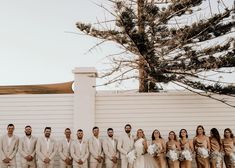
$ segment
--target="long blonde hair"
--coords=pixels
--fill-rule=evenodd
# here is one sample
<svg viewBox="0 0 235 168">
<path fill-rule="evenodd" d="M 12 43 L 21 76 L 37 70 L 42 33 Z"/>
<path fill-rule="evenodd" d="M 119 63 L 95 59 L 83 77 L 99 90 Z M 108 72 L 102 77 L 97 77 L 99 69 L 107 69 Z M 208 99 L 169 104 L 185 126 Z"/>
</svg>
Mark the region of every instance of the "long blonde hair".
<svg viewBox="0 0 235 168">
<path fill-rule="evenodd" d="M 138 140 L 138 133 L 140 130 L 143 134 L 143 137 L 142 137 L 145 141 L 146 139 L 143 129 L 142 131 L 142 129 L 138 129 L 136 135 L 136 137 L 135 141 Z"/>
</svg>

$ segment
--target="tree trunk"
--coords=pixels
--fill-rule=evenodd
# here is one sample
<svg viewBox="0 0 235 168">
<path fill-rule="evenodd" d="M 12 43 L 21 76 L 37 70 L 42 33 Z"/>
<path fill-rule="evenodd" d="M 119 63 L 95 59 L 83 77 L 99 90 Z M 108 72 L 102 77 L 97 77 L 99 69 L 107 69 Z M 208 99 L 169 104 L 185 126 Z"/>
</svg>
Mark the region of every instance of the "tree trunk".
<svg viewBox="0 0 235 168">
<path fill-rule="evenodd" d="M 145 63 L 144 58 L 140 56 L 139 59 L 138 69 L 139 71 L 139 92 L 148 92 L 149 88 L 148 90 L 148 76 L 145 70 Z M 143 34 L 144 32 L 145 27 L 144 24 L 143 17 L 142 19 L 144 4 L 144 0 L 138 0 L 138 4 L 137 2 L 138 8 L 138 28 L 139 34 Z M 142 52 L 141 51 L 139 52 L 144 53 L 146 52 Z"/>
</svg>

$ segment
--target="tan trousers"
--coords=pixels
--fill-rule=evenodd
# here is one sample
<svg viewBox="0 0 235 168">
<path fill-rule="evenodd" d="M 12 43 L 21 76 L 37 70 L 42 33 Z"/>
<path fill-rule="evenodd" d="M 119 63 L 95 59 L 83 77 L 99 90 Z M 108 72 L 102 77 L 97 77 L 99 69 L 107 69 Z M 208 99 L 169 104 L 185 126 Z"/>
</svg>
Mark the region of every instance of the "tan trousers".
<svg viewBox="0 0 235 168">
<path fill-rule="evenodd" d="M 72 165 L 67 165 L 63 164 L 65 165 L 60 164 L 60 168 L 72 168 Z"/>
<path fill-rule="evenodd" d="M 76 163 L 73 163 L 73 168 L 88 168 L 88 165 L 86 161 L 85 163 L 82 164 L 84 165 L 80 165 Z"/>
<path fill-rule="evenodd" d="M 89 164 L 89 168 L 102 168 L 102 164 L 104 163 L 100 162 L 102 163 L 94 162 L 90 162 Z"/>
<path fill-rule="evenodd" d="M 113 161 L 108 160 L 106 161 L 105 162 L 106 168 L 117 168 L 117 165 L 119 164 L 115 163 L 111 162 Z"/>
<path fill-rule="evenodd" d="M 1 162 L 0 168 L 17 168 L 16 161 L 15 159 L 13 160 L 9 163 L 7 164 L 3 162 Z"/>
<path fill-rule="evenodd" d="M 128 159 L 126 158 L 121 158 L 121 168 L 133 168 L 133 165 L 129 163 L 128 164 Z"/>
<path fill-rule="evenodd" d="M 47 164 L 43 163 L 38 163 L 38 168 L 54 168 L 54 163 Z"/>
<path fill-rule="evenodd" d="M 2 163 L 0 167 L 3 168 L 17 168 L 17 166 L 15 165 L 13 165 Z"/>
<path fill-rule="evenodd" d="M 21 167 L 24 168 L 36 168 L 36 165 L 35 160 L 34 160 L 30 162 L 27 161 L 23 158 L 21 158 Z"/>
<path fill-rule="evenodd" d="M 72 165 L 68 165 L 62 160 L 60 160 L 60 168 L 72 168 Z"/>
</svg>

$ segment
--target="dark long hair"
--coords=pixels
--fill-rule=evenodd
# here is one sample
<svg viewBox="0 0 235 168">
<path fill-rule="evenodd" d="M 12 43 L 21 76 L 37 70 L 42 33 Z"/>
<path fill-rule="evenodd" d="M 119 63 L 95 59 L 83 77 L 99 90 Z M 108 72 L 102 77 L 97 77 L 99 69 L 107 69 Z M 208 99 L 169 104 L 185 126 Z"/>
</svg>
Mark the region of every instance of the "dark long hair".
<svg viewBox="0 0 235 168">
<path fill-rule="evenodd" d="M 186 138 L 188 138 L 188 134 L 186 129 L 181 129 L 179 133 L 179 137 L 182 138 L 182 134 L 181 136 L 182 131 L 185 131 L 186 133 Z"/>
<path fill-rule="evenodd" d="M 174 140 L 177 141 L 178 141 L 177 138 L 177 136 L 175 132 L 174 131 L 170 131 L 168 136 L 168 140 L 170 140 L 170 134 L 173 133 L 174 135 Z"/>
<path fill-rule="evenodd" d="M 203 129 L 203 135 L 205 135 L 205 131 L 203 126 L 202 125 L 198 125 L 196 131 L 196 136 L 198 136 L 198 129 L 201 128 Z"/>
<path fill-rule="evenodd" d="M 159 130 L 155 129 L 152 133 L 152 141 L 156 140 L 155 139 L 154 132 L 157 131 L 159 132 L 159 138 L 162 139 L 161 135 Z"/>
<path fill-rule="evenodd" d="M 220 146 L 221 146 L 221 138 L 219 132 L 216 128 L 213 128 L 210 130 L 212 134 L 212 138 L 213 137 L 216 139 Z"/>
<path fill-rule="evenodd" d="M 226 128 L 224 131 L 224 138 L 227 138 L 225 136 L 225 132 L 228 131 L 229 131 L 231 135 L 230 134 L 230 138 L 234 138 L 234 136 L 231 129 L 230 128 Z"/>
</svg>

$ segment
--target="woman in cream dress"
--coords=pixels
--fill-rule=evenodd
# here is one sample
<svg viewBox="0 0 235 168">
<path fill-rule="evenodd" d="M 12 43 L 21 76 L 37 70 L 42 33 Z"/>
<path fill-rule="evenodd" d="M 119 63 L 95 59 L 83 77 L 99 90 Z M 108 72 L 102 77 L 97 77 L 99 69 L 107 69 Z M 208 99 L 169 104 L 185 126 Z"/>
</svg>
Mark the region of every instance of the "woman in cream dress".
<svg viewBox="0 0 235 168">
<path fill-rule="evenodd" d="M 147 141 L 145 137 L 144 133 L 142 129 L 138 129 L 137 132 L 137 138 L 134 144 L 134 149 L 136 153 L 136 160 L 134 162 L 133 167 L 136 168 L 158 168 L 158 167 L 154 158 L 148 154 L 146 153 L 147 149 Z"/>
<path fill-rule="evenodd" d="M 154 157 L 156 161 L 158 167 L 161 168 L 166 168 L 166 160 L 165 156 L 166 148 L 166 144 L 164 140 L 161 136 L 160 132 L 156 129 L 155 129 L 152 134 L 152 143 L 157 145 L 160 149 L 160 152 Z"/>
<path fill-rule="evenodd" d="M 177 142 L 177 137 L 174 131 L 170 131 L 169 133 L 168 142 L 167 141 L 166 146 L 167 152 L 170 152 L 170 150 L 177 152 L 181 151 L 180 150 L 180 146 L 178 140 Z M 167 159 L 168 165 L 169 168 L 179 168 L 179 162 L 178 157 L 176 160 L 172 160 L 168 157 Z"/>
<path fill-rule="evenodd" d="M 187 150 L 191 153 L 191 157 L 192 159 L 192 154 L 194 150 L 193 148 L 193 144 L 192 140 L 189 140 L 188 138 L 188 134 L 186 129 L 181 129 L 179 133 L 180 140 L 179 140 L 181 151 Z M 183 168 L 192 168 L 192 160 L 188 160 L 184 159 L 185 160 L 180 161 L 180 167 Z"/>
<path fill-rule="evenodd" d="M 209 138 L 205 135 L 204 127 L 201 125 L 199 125 L 196 130 L 196 135 L 193 141 L 194 147 L 196 154 L 196 158 L 197 168 L 209 168 L 210 164 L 209 163 L 209 156 L 210 144 Z"/>
<path fill-rule="evenodd" d="M 225 153 L 224 158 L 225 163 L 226 167 L 227 168 L 235 168 L 235 166 L 232 161 L 231 158 L 231 154 L 235 151 L 233 151 L 235 147 L 235 141 L 234 136 L 230 128 L 226 128 L 224 131 L 224 139 L 222 141 L 224 153 Z"/>
<path fill-rule="evenodd" d="M 216 128 L 212 128 L 210 131 L 210 147 L 211 145 L 210 152 L 210 164 L 211 168 L 222 168 L 223 164 L 222 154 L 221 153 L 223 149 L 222 147 L 222 143 L 219 132 L 218 131 Z"/>
<path fill-rule="evenodd" d="M 144 154 L 146 153 L 147 147 L 147 143 L 144 133 L 142 129 L 138 129 L 137 132 L 137 137 L 134 143 L 134 149 L 136 153 L 136 161 L 135 159 L 133 167 L 136 168 L 144 168 L 145 163 Z"/>
</svg>

